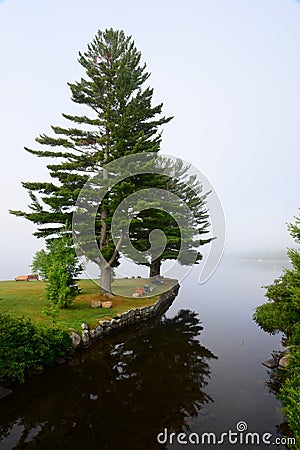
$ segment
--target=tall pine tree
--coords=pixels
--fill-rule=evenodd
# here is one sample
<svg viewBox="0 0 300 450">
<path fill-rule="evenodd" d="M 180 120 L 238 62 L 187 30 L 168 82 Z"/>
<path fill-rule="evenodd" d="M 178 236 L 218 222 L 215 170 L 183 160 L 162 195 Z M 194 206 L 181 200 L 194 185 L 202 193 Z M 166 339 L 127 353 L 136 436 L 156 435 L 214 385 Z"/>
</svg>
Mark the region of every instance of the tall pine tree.
<svg viewBox="0 0 300 450">
<path fill-rule="evenodd" d="M 161 140 L 160 127 L 172 118 L 161 116 L 162 104 L 152 106 L 153 89 L 144 86 L 150 75 L 146 70 L 146 65 L 141 63 L 141 53 L 137 50 L 131 37 L 125 36 L 124 32 L 110 29 L 98 32 L 83 54 L 79 53 L 79 62 L 84 69 L 86 76 L 79 81 L 69 84 L 72 94 L 72 101 L 84 107 L 88 114 L 76 115 L 63 114 L 64 118 L 71 123 L 71 127 L 52 126 L 53 136 L 42 134 L 35 141 L 48 148 L 44 150 L 24 149 L 30 153 L 39 157 L 53 158 L 54 163 L 47 166 L 54 182 L 25 182 L 21 184 L 28 190 L 31 200 L 30 211 L 11 211 L 11 213 L 34 222 L 37 226 L 36 236 L 50 239 L 58 235 L 66 226 L 71 228 L 73 209 L 80 191 L 89 175 L 109 162 L 124 156 L 140 152 L 159 152 Z M 111 292 L 111 269 L 118 264 L 119 252 L 113 242 L 109 225 L 114 212 L 112 205 L 114 198 L 104 200 L 99 208 L 99 216 L 96 222 L 96 233 L 99 247 L 108 264 L 101 266 L 101 289 Z M 116 198 L 126 190 L 133 193 L 137 181 L 133 178 L 128 186 L 121 185 L 113 191 Z"/>
</svg>

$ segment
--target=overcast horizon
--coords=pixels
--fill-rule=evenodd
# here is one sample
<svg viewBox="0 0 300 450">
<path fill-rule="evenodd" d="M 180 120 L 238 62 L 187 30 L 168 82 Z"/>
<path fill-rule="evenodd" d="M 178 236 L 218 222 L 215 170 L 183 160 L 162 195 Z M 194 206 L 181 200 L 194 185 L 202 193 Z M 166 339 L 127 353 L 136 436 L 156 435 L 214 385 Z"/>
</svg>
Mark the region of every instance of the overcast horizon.
<svg viewBox="0 0 300 450">
<path fill-rule="evenodd" d="M 35 252 L 43 247 L 43 241 L 31 236 L 36 227 L 27 221 L 9 214 L 8 209 L 25 210 L 29 202 L 28 194 L 21 185 L 22 181 L 44 181 L 49 179 L 46 160 L 27 153 L 23 147 L 39 148 L 34 139 L 40 134 L 50 133 L 51 125 L 66 125 L 61 113 L 79 113 L 83 110 L 70 100 L 70 91 L 67 85 L 85 75 L 77 60 L 79 51 L 84 52 L 98 30 L 109 28 L 122 29 L 133 38 L 151 75 L 147 83 L 154 88 L 154 102 L 164 102 L 163 114 L 175 118 L 164 127 L 161 151 L 181 158 L 193 164 L 210 180 L 222 203 L 226 219 L 226 255 L 284 255 L 286 247 L 294 245 L 285 226 L 299 213 L 299 200 L 300 88 L 299 84 L 300 62 L 300 2 L 295 0 L 253 0 L 247 3 L 236 0 L 194 0 L 184 3 L 177 1 L 153 2 L 142 5 L 135 0 L 106 2 L 91 0 L 83 2 L 67 0 L 63 2 L 46 0 L 39 3 L 33 0 L 0 0 L 1 74 L 1 140 L 2 154 L 1 177 L 1 254 L 0 279 L 8 279 L 20 274 L 30 273 L 29 265 Z"/>
</svg>

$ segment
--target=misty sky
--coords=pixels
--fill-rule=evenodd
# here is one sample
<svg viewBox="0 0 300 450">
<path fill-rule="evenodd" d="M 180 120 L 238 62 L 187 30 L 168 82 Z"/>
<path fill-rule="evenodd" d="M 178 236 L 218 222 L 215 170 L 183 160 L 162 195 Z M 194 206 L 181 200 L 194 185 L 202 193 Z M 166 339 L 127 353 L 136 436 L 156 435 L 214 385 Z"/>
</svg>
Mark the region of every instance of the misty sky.
<svg viewBox="0 0 300 450">
<path fill-rule="evenodd" d="M 155 101 L 164 103 L 164 115 L 173 115 L 174 119 L 164 127 L 162 151 L 182 158 L 190 162 L 207 176 L 217 191 L 225 212 L 227 227 L 226 254 L 241 253 L 261 249 L 282 250 L 291 243 L 286 228 L 286 221 L 292 221 L 299 209 L 300 117 L 300 2 L 293 0 L 189 0 L 185 2 L 173 0 L 142 2 L 134 0 L 121 1 L 73 0 L 2 0 L 0 6 L 1 71 L 1 200 L 0 207 L 1 227 L 0 244 L 1 252 L 0 279 L 10 278 L 16 275 L 29 272 L 28 267 L 36 250 L 42 248 L 43 242 L 32 237 L 34 225 L 7 213 L 9 209 L 24 209 L 29 202 L 26 191 L 21 187 L 21 181 L 47 180 L 46 161 L 26 153 L 22 147 L 38 148 L 33 140 L 39 133 L 50 133 L 50 125 L 62 125 L 66 123 L 60 113 L 80 113 L 80 106 L 71 103 L 67 81 L 73 82 L 83 75 L 82 70 L 77 61 L 78 51 L 84 51 L 98 29 L 113 28 L 124 30 L 126 34 L 132 35 L 152 75 L 148 82 L 155 90 Z"/>
</svg>

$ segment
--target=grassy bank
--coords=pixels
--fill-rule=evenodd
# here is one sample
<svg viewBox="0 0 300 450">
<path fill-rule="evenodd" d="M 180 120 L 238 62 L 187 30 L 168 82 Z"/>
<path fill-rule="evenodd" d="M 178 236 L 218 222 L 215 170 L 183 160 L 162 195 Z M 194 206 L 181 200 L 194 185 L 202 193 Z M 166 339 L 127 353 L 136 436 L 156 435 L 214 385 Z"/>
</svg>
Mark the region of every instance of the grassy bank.
<svg viewBox="0 0 300 450">
<path fill-rule="evenodd" d="M 159 294 L 174 285 L 174 280 L 164 279 L 164 284 L 155 286 L 153 292 L 149 295 L 137 298 L 130 297 L 134 293 L 137 286 L 141 287 L 150 281 L 146 279 L 116 279 L 113 284 L 113 290 L 117 295 L 112 298 L 113 307 L 109 309 L 91 307 L 91 300 L 107 301 L 107 299 L 99 294 L 99 287 L 97 283 L 88 279 L 83 279 L 78 283 L 82 289 L 81 293 L 77 297 L 73 305 L 65 309 L 61 309 L 57 321 L 56 326 L 62 330 L 71 331 L 79 331 L 82 322 L 88 323 L 92 327 L 97 326 L 99 320 L 111 318 L 129 309 L 139 307 L 151 305 L 156 301 Z M 34 323 L 52 326 L 52 319 L 46 315 L 43 311 L 48 305 L 45 293 L 45 287 L 46 283 L 41 281 L 22 282 L 6 281 L 0 281 L 0 313 L 6 313 L 15 318 L 23 317 L 30 318 Z"/>
</svg>

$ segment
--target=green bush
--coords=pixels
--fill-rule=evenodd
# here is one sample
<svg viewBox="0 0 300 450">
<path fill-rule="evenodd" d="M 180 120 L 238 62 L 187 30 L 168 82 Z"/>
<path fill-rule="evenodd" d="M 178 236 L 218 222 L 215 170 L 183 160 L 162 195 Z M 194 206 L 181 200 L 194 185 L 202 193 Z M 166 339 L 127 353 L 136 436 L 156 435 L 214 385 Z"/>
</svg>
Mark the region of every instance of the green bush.
<svg viewBox="0 0 300 450">
<path fill-rule="evenodd" d="M 33 260 L 32 269 L 45 279 L 47 280 L 46 291 L 47 298 L 52 306 L 56 306 L 60 308 L 65 308 L 72 304 L 79 291 L 74 287 L 77 277 L 83 269 L 79 261 L 73 246 L 72 239 L 67 233 L 67 229 L 62 236 L 48 241 L 47 244 L 47 251 L 41 250 L 37 252 Z M 55 316 L 55 309 L 52 310 Z"/>
<path fill-rule="evenodd" d="M 66 332 L 56 329 L 39 327 L 32 324 L 30 320 L 22 318 L 16 320 L 8 315 L 0 314 L 0 381 L 7 378 L 16 381 L 24 382 L 26 374 L 29 369 L 37 369 L 45 365 L 50 365 L 54 363 L 55 357 L 60 356 L 64 356 L 72 351 L 72 345 L 70 337 Z"/>
<path fill-rule="evenodd" d="M 300 449 L 300 249 L 289 249 L 287 253 L 291 264 L 291 269 L 284 269 L 284 273 L 269 286 L 267 286 L 266 297 L 268 298 L 268 302 L 256 308 L 253 318 L 264 330 L 270 333 L 283 332 L 286 336 L 288 345 L 291 346 L 291 352 L 289 356 L 289 360 L 285 374 L 285 379 L 279 391 L 279 397 L 283 405 L 283 411 L 287 418 L 290 427 L 296 439 L 296 445 L 288 448 Z M 297 244 L 300 244 L 300 216 L 294 224 L 288 226 L 291 235 L 295 240 Z"/>
<path fill-rule="evenodd" d="M 289 304 L 282 301 L 278 302 L 269 302 L 264 304 L 257 307 L 253 316 L 254 319 L 257 323 L 264 331 L 274 334 L 280 332 L 284 332 L 286 336 L 290 336 L 293 332 L 294 326 L 297 324 L 295 315 Z"/>
<path fill-rule="evenodd" d="M 300 323 L 296 323 L 298 324 L 294 324 L 293 329 L 293 331 L 290 337 L 289 338 L 289 345 L 294 346 L 298 346 L 300 349 Z"/>
<path fill-rule="evenodd" d="M 279 397 L 283 405 L 283 412 L 287 418 L 290 427 L 293 432 L 296 442 L 296 446 L 290 446 L 290 448 L 295 449 L 300 449 L 300 430 L 299 426 L 300 420 L 300 407 L 299 409 L 300 401 L 300 347 L 293 347 L 289 357 L 288 369 L 287 376 L 280 390 Z"/>
</svg>

